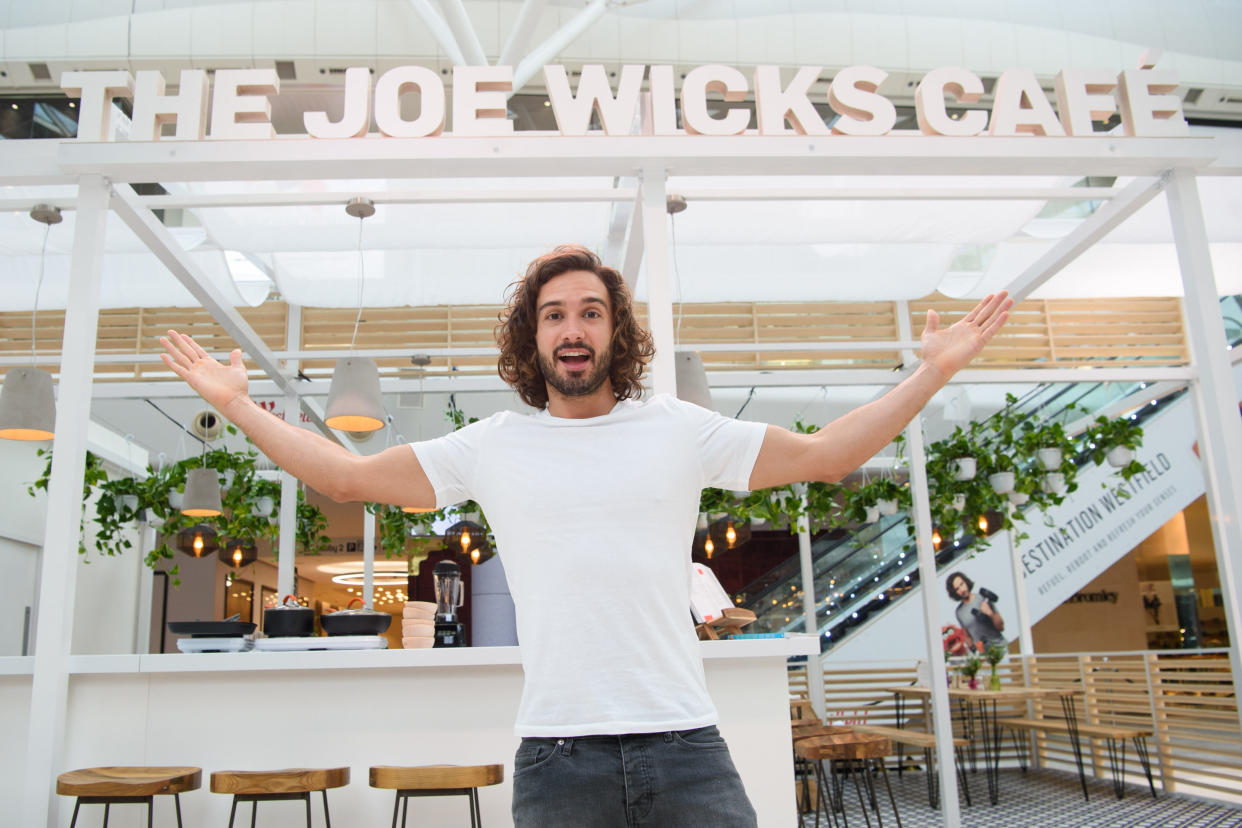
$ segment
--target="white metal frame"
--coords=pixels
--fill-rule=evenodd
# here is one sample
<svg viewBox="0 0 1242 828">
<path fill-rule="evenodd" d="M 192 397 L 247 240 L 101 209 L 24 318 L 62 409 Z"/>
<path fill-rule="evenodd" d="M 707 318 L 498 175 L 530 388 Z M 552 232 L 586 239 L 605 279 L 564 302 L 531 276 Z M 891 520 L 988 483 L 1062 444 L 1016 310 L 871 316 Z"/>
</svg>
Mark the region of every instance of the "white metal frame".
<svg viewBox="0 0 1242 828">
<path fill-rule="evenodd" d="M 639 187 L 579 193 L 582 200 L 633 201 L 634 207 L 621 265 L 631 284 L 646 257 L 656 353 L 673 356 L 672 299 L 668 286 L 669 243 L 664 208 L 667 175 L 702 175 L 741 180 L 754 175 L 1118 175 L 1145 179 L 1120 192 L 1064 192 L 1055 197 L 1111 198 L 1109 203 L 1019 279 L 1014 288 L 1022 297 L 1157 193 L 1166 187 L 1187 297 L 1185 306 L 1194 362 L 1187 368 L 969 370 L 958 382 L 1010 382 L 1132 380 L 1189 382 L 1194 389 L 1218 558 L 1233 637 L 1234 673 L 1242 675 L 1237 561 L 1242 553 L 1241 477 L 1230 461 L 1242 457 L 1242 431 L 1214 288 L 1194 176 L 1208 170 L 1216 152 L 1212 138 L 931 138 L 899 135 L 877 138 L 642 136 L 577 138 L 525 133 L 506 139 L 461 138 L 323 141 L 301 140 L 127 143 L 5 142 L 0 184 L 79 184 L 78 225 L 72 264 L 73 295 L 67 314 L 60 383 L 61 420 L 50 490 L 34 670 L 23 825 L 52 825 L 53 782 L 61 760 L 75 572 L 74 539 L 85 447 L 85 417 L 92 391 L 106 397 L 132 393 L 139 383 L 108 393 L 108 384 L 92 385 L 94 331 L 105 213 L 110 204 L 154 251 L 261 364 L 275 390 L 289 394 L 288 411 L 299 394 L 281 360 L 309 357 L 300 343 L 288 342 L 284 354 L 271 353 L 166 240 L 147 199 L 138 198 L 123 182 L 476 177 L 513 178 L 513 200 L 555 201 L 566 193 L 525 189 L 521 180 L 538 176 L 639 178 Z M 935 589 L 923 589 L 946 826 L 960 826 Z M 908 428 L 921 579 L 925 586 L 935 583 L 920 418 Z M 892 384 L 902 377 L 890 371 L 799 372 L 800 384 Z M 911 190 L 905 198 L 1031 198 L 1032 187 Z M 700 192 L 703 198 L 821 198 L 821 191 L 779 193 L 740 186 Z M 727 371 L 712 377 L 716 386 L 790 384 L 789 377 Z M 673 390 L 671 362 L 657 361 L 652 369 L 656 391 Z M 238 203 L 276 203 L 276 194 L 239 194 Z M 904 329 L 898 342 L 870 344 L 912 351 L 912 334 Z M 451 386 L 489 388 L 494 381 L 470 378 Z M 292 538 L 292 515 L 281 515 L 282 538 Z M 206 199 L 163 202 L 208 206 Z M 286 475 L 284 493 L 291 496 L 294 481 Z M 892 190 L 872 197 L 902 197 Z"/>
</svg>

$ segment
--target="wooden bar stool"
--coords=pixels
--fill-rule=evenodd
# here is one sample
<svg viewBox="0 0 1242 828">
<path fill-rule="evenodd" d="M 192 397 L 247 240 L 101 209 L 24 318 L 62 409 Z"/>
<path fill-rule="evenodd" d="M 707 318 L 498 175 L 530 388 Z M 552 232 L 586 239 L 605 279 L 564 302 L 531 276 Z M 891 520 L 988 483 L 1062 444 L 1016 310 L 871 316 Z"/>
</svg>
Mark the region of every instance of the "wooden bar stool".
<svg viewBox="0 0 1242 828">
<path fill-rule="evenodd" d="M 111 804 L 134 803 L 146 803 L 148 812 L 147 825 L 151 828 L 153 817 L 153 797 L 159 795 L 174 795 L 178 828 L 182 825 L 178 793 L 198 789 L 201 785 L 201 769 L 196 767 L 125 767 L 116 766 L 80 769 L 59 774 L 57 781 L 57 794 L 76 797 L 70 828 L 74 828 L 81 804 L 104 804 L 105 808 L 103 826 L 107 826 Z"/>
<path fill-rule="evenodd" d="M 497 784 L 504 780 L 503 764 L 469 766 L 435 765 L 407 767 L 391 766 L 375 766 L 370 768 L 370 785 L 376 788 L 396 790 L 392 826 L 396 828 L 399 809 L 401 813 L 401 824 L 404 828 L 408 811 L 408 798 L 414 796 L 442 796 L 463 795 L 469 798 L 471 828 L 480 828 L 481 820 L 478 801 L 477 788 Z"/>
<path fill-rule="evenodd" d="M 311 828 L 311 793 L 318 791 L 322 796 L 326 827 L 331 828 L 326 792 L 328 788 L 341 787 L 349 783 L 350 771 L 348 767 L 323 769 L 307 769 L 301 768 L 270 771 L 219 771 L 211 773 L 210 788 L 213 793 L 233 794 L 229 825 L 232 828 L 238 802 L 250 802 L 252 806 L 251 827 L 255 825 L 258 801 L 301 800 L 305 802 L 307 828 Z"/>
<path fill-rule="evenodd" d="M 892 749 L 888 738 L 855 732 L 801 738 L 795 742 L 795 754 L 814 762 L 819 799 L 826 803 L 826 809 L 836 824 L 836 811 L 840 811 L 843 825 L 848 826 L 841 782 L 834 773 L 834 765 L 844 765 L 846 772 L 854 778 L 854 784 L 866 823 L 869 827 L 868 802 L 876 815 L 878 825 L 883 825 L 877 799 L 872 764 L 876 762 L 885 784 L 898 828 L 902 827 L 894 796 L 889 785 L 884 759 Z M 829 764 L 827 781 L 822 766 L 826 760 Z M 867 796 L 864 800 L 860 776 L 867 788 Z M 817 807 L 815 824 L 818 828 L 819 812 Z"/>
</svg>

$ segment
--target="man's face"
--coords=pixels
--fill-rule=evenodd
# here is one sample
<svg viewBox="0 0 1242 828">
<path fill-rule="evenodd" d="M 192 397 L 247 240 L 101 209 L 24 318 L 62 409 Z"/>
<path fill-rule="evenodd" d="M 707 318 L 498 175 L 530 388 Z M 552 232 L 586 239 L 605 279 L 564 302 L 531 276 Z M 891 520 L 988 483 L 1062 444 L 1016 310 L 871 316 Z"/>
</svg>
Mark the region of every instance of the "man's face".
<svg viewBox="0 0 1242 828">
<path fill-rule="evenodd" d="M 960 576 L 953 579 L 953 590 L 960 600 L 966 600 L 970 594 L 970 590 L 965 581 Z"/>
<path fill-rule="evenodd" d="M 542 286 L 537 297 L 536 343 L 540 367 L 548 385 L 563 396 L 578 397 L 590 395 L 600 389 L 610 377 L 612 324 L 608 290 L 600 278 L 589 271 L 572 271 L 554 277 Z"/>
</svg>

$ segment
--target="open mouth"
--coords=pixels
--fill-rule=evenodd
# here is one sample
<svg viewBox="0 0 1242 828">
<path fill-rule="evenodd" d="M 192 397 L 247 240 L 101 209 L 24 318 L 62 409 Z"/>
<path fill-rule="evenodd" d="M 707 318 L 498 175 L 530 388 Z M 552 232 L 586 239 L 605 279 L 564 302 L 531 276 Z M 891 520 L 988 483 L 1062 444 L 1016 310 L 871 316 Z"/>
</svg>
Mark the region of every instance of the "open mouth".
<svg viewBox="0 0 1242 828">
<path fill-rule="evenodd" d="M 574 371 L 586 368 L 591 362 L 593 355 L 591 349 L 583 347 L 565 347 L 558 350 L 556 354 L 557 359 L 570 370 Z"/>
</svg>

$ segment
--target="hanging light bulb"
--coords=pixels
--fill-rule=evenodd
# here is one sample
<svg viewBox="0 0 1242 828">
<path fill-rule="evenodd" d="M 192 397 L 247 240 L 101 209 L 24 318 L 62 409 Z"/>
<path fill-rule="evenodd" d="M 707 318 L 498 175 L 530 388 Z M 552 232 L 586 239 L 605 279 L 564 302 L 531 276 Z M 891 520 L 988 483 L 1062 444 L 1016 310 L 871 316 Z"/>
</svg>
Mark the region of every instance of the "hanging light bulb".
<svg viewBox="0 0 1242 828">
<path fill-rule="evenodd" d="M 988 521 L 986 515 L 980 515 L 978 519 L 978 527 L 981 532 L 987 533 L 988 529 Z"/>
<path fill-rule="evenodd" d="M 725 536 L 727 543 L 729 549 L 733 548 L 737 540 L 737 533 L 732 521 L 730 520 L 727 525 Z"/>
<path fill-rule="evenodd" d="M 471 542 L 470 532 L 468 528 L 463 527 L 461 534 L 460 543 L 463 554 L 470 548 Z"/>
<path fill-rule="evenodd" d="M 242 539 L 229 539 L 217 555 L 221 560 L 236 569 L 253 563 L 257 558 L 257 548 L 252 540 Z"/>
<path fill-rule="evenodd" d="M 480 549 L 476 548 L 470 551 L 470 556 L 473 564 L 478 564 L 480 556 Z"/>
<path fill-rule="evenodd" d="M 39 441 L 53 439 L 56 415 L 52 378 L 50 374 L 33 366 L 15 367 L 6 372 L 0 392 L 0 438 L 22 441 Z M 59 223 L 63 220 L 59 208 L 41 203 L 30 210 L 31 218 L 44 224 L 45 230 L 31 316 L 31 348 L 32 364 L 36 355 L 36 325 L 38 298 L 44 273 L 47 241 L 51 225 Z"/>
<path fill-rule="evenodd" d="M 704 547 L 706 555 L 706 557 L 710 560 L 714 551 L 715 546 L 710 536 L 710 535 L 706 538 Z"/>
<path fill-rule="evenodd" d="M 177 536 L 175 545 L 179 550 L 196 558 L 201 558 L 214 553 L 218 550 L 215 530 L 208 524 L 198 524 L 180 531 Z"/>
<path fill-rule="evenodd" d="M 934 549 L 939 549 L 943 541 L 942 537 L 938 529 L 934 529 L 932 535 L 932 542 Z"/>
<path fill-rule="evenodd" d="M 324 420 L 329 427 L 352 432 L 372 432 L 384 427 L 385 417 L 380 390 L 378 367 L 372 358 L 350 356 L 337 361 L 331 382 Z M 354 349 L 358 327 L 361 319 L 365 282 L 365 274 L 362 243 L 362 220 L 376 213 L 373 202 L 365 197 L 355 197 L 344 207 L 348 215 L 359 219 L 358 253 L 359 259 L 359 288 L 357 313 L 349 350 Z"/>
</svg>

